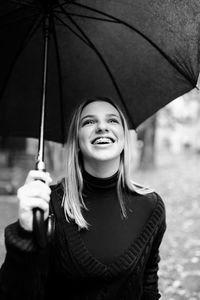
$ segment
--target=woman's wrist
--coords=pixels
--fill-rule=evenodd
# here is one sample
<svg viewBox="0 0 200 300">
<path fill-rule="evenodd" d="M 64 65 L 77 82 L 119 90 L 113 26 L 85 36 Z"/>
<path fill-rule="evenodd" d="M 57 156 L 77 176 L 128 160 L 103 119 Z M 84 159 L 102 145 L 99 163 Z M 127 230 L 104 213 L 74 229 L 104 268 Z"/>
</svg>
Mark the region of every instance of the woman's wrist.
<svg viewBox="0 0 200 300">
<path fill-rule="evenodd" d="M 21 226 L 19 222 L 19 221 L 16 222 L 11 224 L 6 227 L 5 232 L 5 240 L 6 248 L 8 249 L 13 248 L 27 252 L 34 252 L 37 250 L 37 246 L 36 245 L 33 237 L 33 233 L 29 231 L 27 231 L 23 228 Z"/>
</svg>

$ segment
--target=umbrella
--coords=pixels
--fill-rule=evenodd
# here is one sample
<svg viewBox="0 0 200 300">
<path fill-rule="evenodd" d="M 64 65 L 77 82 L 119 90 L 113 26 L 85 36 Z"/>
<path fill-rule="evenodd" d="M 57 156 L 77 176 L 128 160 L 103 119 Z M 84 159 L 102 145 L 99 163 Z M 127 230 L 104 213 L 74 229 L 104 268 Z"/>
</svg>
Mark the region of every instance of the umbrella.
<svg viewBox="0 0 200 300">
<path fill-rule="evenodd" d="M 1 40 L 0 55 L 0 135 L 7 136 L 39 137 L 39 168 L 44 168 L 43 161 L 43 139 L 64 143 L 66 136 L 67 121 L 72 111 L 82 98 L 92 97 L 98 95 L 110 97 L 122 107 L 129 118 L 132 128 L 136 128 L 146 119 L 172 100 L 194 88 L 196 84 L 199 72 L 199 48 L 200 2 L 196 0 L 171 0 L 165 1 L 155 0 L 25 0 L 1 0 L 0 7 L 0 36 Z"/>
<path fill-rule="evenodd" d="M 170 101 L 187 92 L 196 86 L 197 79 L 199 72 L 199 48 L 200 4 L 198 0 L 189 1 L 131 0 L 8 0 L 1 0 L 0 9 L 0 35 L 1 39 L 0 56 L 0 134 L 5 135 L 37 137 L 39 129 L 43 68 L 43 33 L 49 31 L 47 91 L 47 99 L 45 138 L 53 141 L 64 142 L 66 133 L 65 121 L 69 119 L 72 110 L 83 97 L 89 97 L 95 95 L 108 95 L 123 106 L 129 117 L 134 128 Z"/>
</svg>

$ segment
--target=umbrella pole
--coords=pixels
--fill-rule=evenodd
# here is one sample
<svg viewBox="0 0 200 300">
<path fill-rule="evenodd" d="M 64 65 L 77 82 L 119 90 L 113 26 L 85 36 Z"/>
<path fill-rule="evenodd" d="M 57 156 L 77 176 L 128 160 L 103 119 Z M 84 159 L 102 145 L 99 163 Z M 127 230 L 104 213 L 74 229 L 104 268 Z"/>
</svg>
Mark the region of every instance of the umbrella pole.
<svg viewBox="0 0 200 300">
<path fill-rule="evenodd" d="M 44 139 L 45 121 L 46 99 L 47 78 L 47 74 L 48 52 L 49 35 L 50 21 L 50 16 L 48 12 L 45 16 L 44 23 L 44 55 L 43 72 L 42 95 L 41 104 L 40 127 L 40 133 L 38 143 L 38 153 L 36 162 L 35 169 L 38 170 L 45 172 L 46 171 L 45 167 L 44 158 Z M 45 247 L 45 246 L 47 242 L 47 236 L 46 226 L 44 220 L 44 211 L 39 208 L 35 208 L 33 211 L 33 231 L 37 244 L 41 247 Z M 52 234 L 48 233 L 48 236 Z M 47 228 L 49 228 L 48 224 Z"/>
<path fill-rule="evenodd" d="M 48 52 L 49 32 L 49 28 L 50 18 L 48 14 L 45 18 L 44 27 L 44 55 L 43 74 L 42 94 L 41 104 L 41 108 L 40 125 L 40 134 L 38 144 L 38 154 L 36 164 L 36 169 L 39 170 L 45 171 L 44 154 L 44 140 L 45 120 L 46 100 L 47 75 L 47 70 L 48 56 Z"/>
</svg>

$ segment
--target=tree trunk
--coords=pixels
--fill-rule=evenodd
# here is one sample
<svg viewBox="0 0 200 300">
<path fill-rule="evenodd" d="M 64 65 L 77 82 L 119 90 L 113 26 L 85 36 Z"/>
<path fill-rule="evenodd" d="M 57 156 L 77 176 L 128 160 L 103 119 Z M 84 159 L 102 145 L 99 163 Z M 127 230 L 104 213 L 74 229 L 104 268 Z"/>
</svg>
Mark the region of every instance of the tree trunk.
<svg viewBox="0 0 200 300">
<path fill-rule="evenodd" d="M 154 168 L 156 164 L 155 159 L 155 151 L 156 123 L 156 115 L 154 115 L 144 122 L 138 129 L 138 138 L 142 143 L 140 156 L 139 167 L 141 169 L 149 169 Z"/>
</svg>

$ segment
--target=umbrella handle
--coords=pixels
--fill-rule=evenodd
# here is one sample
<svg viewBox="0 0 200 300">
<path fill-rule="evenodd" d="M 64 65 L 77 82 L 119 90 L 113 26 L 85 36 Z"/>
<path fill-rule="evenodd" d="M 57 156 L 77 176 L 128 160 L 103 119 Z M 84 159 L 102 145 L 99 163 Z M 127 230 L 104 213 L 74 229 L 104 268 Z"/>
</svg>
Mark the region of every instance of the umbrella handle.
<svg viewBox="0 0 200 300">
<path fill-rule="evenodd" d="M 33 233 L 37 244 L 40 248 L 44 248 L 52 239 L 54 234 L 55 228 L 55 222 L 54 215 L 51 213 L 48 218 L 47 223 L 45 222 L 44 217 L 44 212 L 42 209 L 38 208 L 34 208 L 33 211 Z M 43 162 L 41 161 L 40 161 L 36 163 L 36 168 L 34 169 L 39 170 L 45 172 L 45 166 Z"/>
<path fill-rule="evenodd" d="M 46 225 L 44 219 L 44 213 L 42 209 L 38 208 L 34 208 L 33 211 L 33 229 L 34 237 L 37 243 L 37 244 L 40 248 L 44 248 L 45 247 L 47 243 L 46 232 Z"/>
<path fill-rule="evenodd" d="M 44 248 L 47 244 L 51 242 L 53 238 L 55 230 L 55 219 L 54 214 L 51 213 L 48 218 L 47 223 L 45 223 L 44 218 L 44 213 L 42 209 L 38 208 L 34 208 L 33 211 L 33 231 L 35 239 L 37 244 L 40 248 Z"/>
</svg>

